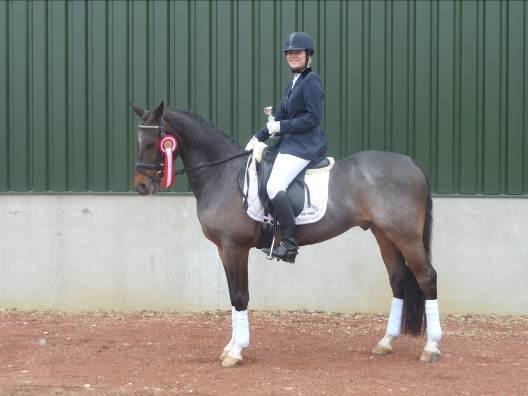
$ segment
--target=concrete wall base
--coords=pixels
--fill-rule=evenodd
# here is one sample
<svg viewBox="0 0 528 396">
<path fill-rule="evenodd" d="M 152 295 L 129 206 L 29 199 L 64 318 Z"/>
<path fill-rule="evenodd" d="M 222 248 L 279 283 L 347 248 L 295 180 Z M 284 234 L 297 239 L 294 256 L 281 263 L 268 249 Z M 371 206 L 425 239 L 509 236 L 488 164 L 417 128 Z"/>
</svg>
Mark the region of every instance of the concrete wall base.
<svg viewBox="0 0 528 396">
<path fill-rule="evenodd" d="M 231 309 L 224 274 L 215 246 L 204 237 L 196 216 L 195 198 L 191 196 L 159 195 L 151 198 L 132 195 L 13 195 L 0 195 L 0 307 L 25 310 L 44 309 L 71 310 L 124 310 L 197 311 Z M 435 197 L 434 201 L 433 264 L 438 271 L 440 313 L 528 314 L 528 198 L 449 198 Z M 370 232 L 356 228 L 330 241 L 302 248 L 295 265 L 266 260 L 261 252 L 253 250 L 250 255 L 250 310 L 316 310 L 348 313 L 357 312 L 388 312 L 391 294 L 386 272 L 376 242 Z"/>
</svg>

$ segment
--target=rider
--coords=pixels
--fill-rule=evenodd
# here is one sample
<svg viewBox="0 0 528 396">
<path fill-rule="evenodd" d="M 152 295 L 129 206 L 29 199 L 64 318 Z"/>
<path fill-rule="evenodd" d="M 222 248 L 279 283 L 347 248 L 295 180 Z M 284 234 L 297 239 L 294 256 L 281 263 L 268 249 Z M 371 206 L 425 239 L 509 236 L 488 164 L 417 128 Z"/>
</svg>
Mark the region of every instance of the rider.
<svg viewBox="0 0 528 396">
<path fill-rule="evenodd" d="M 323 89 L 322 82 L 318 74 L 312 70 L 310 66 L 314 50 L 314 44 L 312 39 L 306 32 L 293 32 L 288 37 L 283 48 L 287 62 L 293 74 L 287 85 L 281 101 L 272 111 L 276 121 L 270 121 L 259 131 L 255 135 L 246 146 L 246 150 L 251 150 L 257 141 L 265 141 L 272 133 L 279 133 L 280 139 L 278 145 L 279 153 L 275 161 L 267 186 L 267 192 L 273 206 L 282 231 L 283 241 L 278 247 L 273 249 L 272 255 L 277 258 L 293 262 L 298 250 L 296 238 L 296 229 L 293 208 L 286 192 L 287 187 L 303 169 L 307 167 L 310 162 L 325 156 L 327 143 L 326 135 L 320 127 L 323 115 Z"/>
</svg>

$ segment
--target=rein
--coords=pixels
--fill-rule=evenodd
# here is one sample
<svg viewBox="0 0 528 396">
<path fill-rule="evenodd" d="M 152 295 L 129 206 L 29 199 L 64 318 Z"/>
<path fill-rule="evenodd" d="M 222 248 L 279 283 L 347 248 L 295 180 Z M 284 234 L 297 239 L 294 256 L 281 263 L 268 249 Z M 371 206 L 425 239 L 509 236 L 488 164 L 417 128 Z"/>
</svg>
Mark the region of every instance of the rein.
<svg viewBox="0 0 528 396">
<path fill-rule="evenodd" d="M 181 170 L 176 172 L 175 175 L 180 175 L 190 171 L 192 171 L 207 167 L 209 167 L 217 165 L 228 162 L 228 161 L 251 154 L 252 150 L 250 151 L 245 151 L 242 153 L 237 154 L 218 161 L 213 162 L 204 164 L 197 166 L 194 167 L 181 169 Z"/>
</svg>

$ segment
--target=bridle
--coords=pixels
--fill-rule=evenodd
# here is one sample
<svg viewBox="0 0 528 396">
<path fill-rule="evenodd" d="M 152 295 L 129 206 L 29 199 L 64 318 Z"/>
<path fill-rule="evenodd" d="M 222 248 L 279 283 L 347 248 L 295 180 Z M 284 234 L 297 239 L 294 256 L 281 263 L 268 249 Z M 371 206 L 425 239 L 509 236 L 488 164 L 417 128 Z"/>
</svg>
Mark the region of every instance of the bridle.
<svg viewBox="0 0 528 396">
<path fill-rule="evenodd" d="M 154 163 L 147 163 L 139 161 L 135 161 L 135 169 L 141 174 L 147 177 L 153 181 L 160 184 L 163 176 L 163 170 L 164 164 L 161 158 L 159 149 L 158 151 L 158 160 Z M 165 130 L 162 123 L 159 125 L 143 125 L 139 124 L 137 128 L 144 129 L 158 129 L 162 137 L 166 135 Z M 154 174 L 148 173 L 144 170 L 154 170 L 158 171 Z"/>
<path fill-rule="evenodd" d="M 147 177 L 157 183 L 161 183 L 163 176 L 164 164 L 160 157 L 161 150 L 158 150 L 158 158 L 160 158 L 156 163 L 148 163 L 137 161 L 135 163 L 135 169 L 141 174 Z M 252 150 L 250 150 L 226 158 L 221 160 L 196 166 L 195 167 L 185 168 L 174 172 L 174 176 L 183 174 L 192 171 L 221 164 L 237 158 L 251 154 Z M 159 126 L 153 125 L 143 125 L 139 124 L 137 128 L 144 129 L 159 129 L 161 138 L 168 136 L 172 136 L 176 141 L 178 147 L 180 144 L 180 140 L 175 136 L 171 134 L 167 134 L 164 127 L 163 122 L 161 122 Z M 155 170 L 158 171 L 154 174 L 147 173 L 146 170 Z"/>
</svg>

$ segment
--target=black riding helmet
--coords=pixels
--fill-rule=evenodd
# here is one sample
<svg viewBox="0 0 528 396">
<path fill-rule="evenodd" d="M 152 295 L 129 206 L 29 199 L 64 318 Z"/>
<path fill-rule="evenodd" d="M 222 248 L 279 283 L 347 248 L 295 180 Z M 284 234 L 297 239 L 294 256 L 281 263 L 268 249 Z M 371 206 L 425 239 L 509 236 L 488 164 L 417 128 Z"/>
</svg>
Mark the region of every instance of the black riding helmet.
<svg viewBox="0 0 528 396">
<path fill-rule="evenodd" d="M 314 43 L 311 37 L 307 33 L 303 32 L 292 32 L 288 37 L 285 43 L 283 48 L 283 52 L 286 53 L 289 51 L 300 50 L 305 50 L 309 55 L 313 55 L 315 51 L 314 50 Z"/>
</svg>

